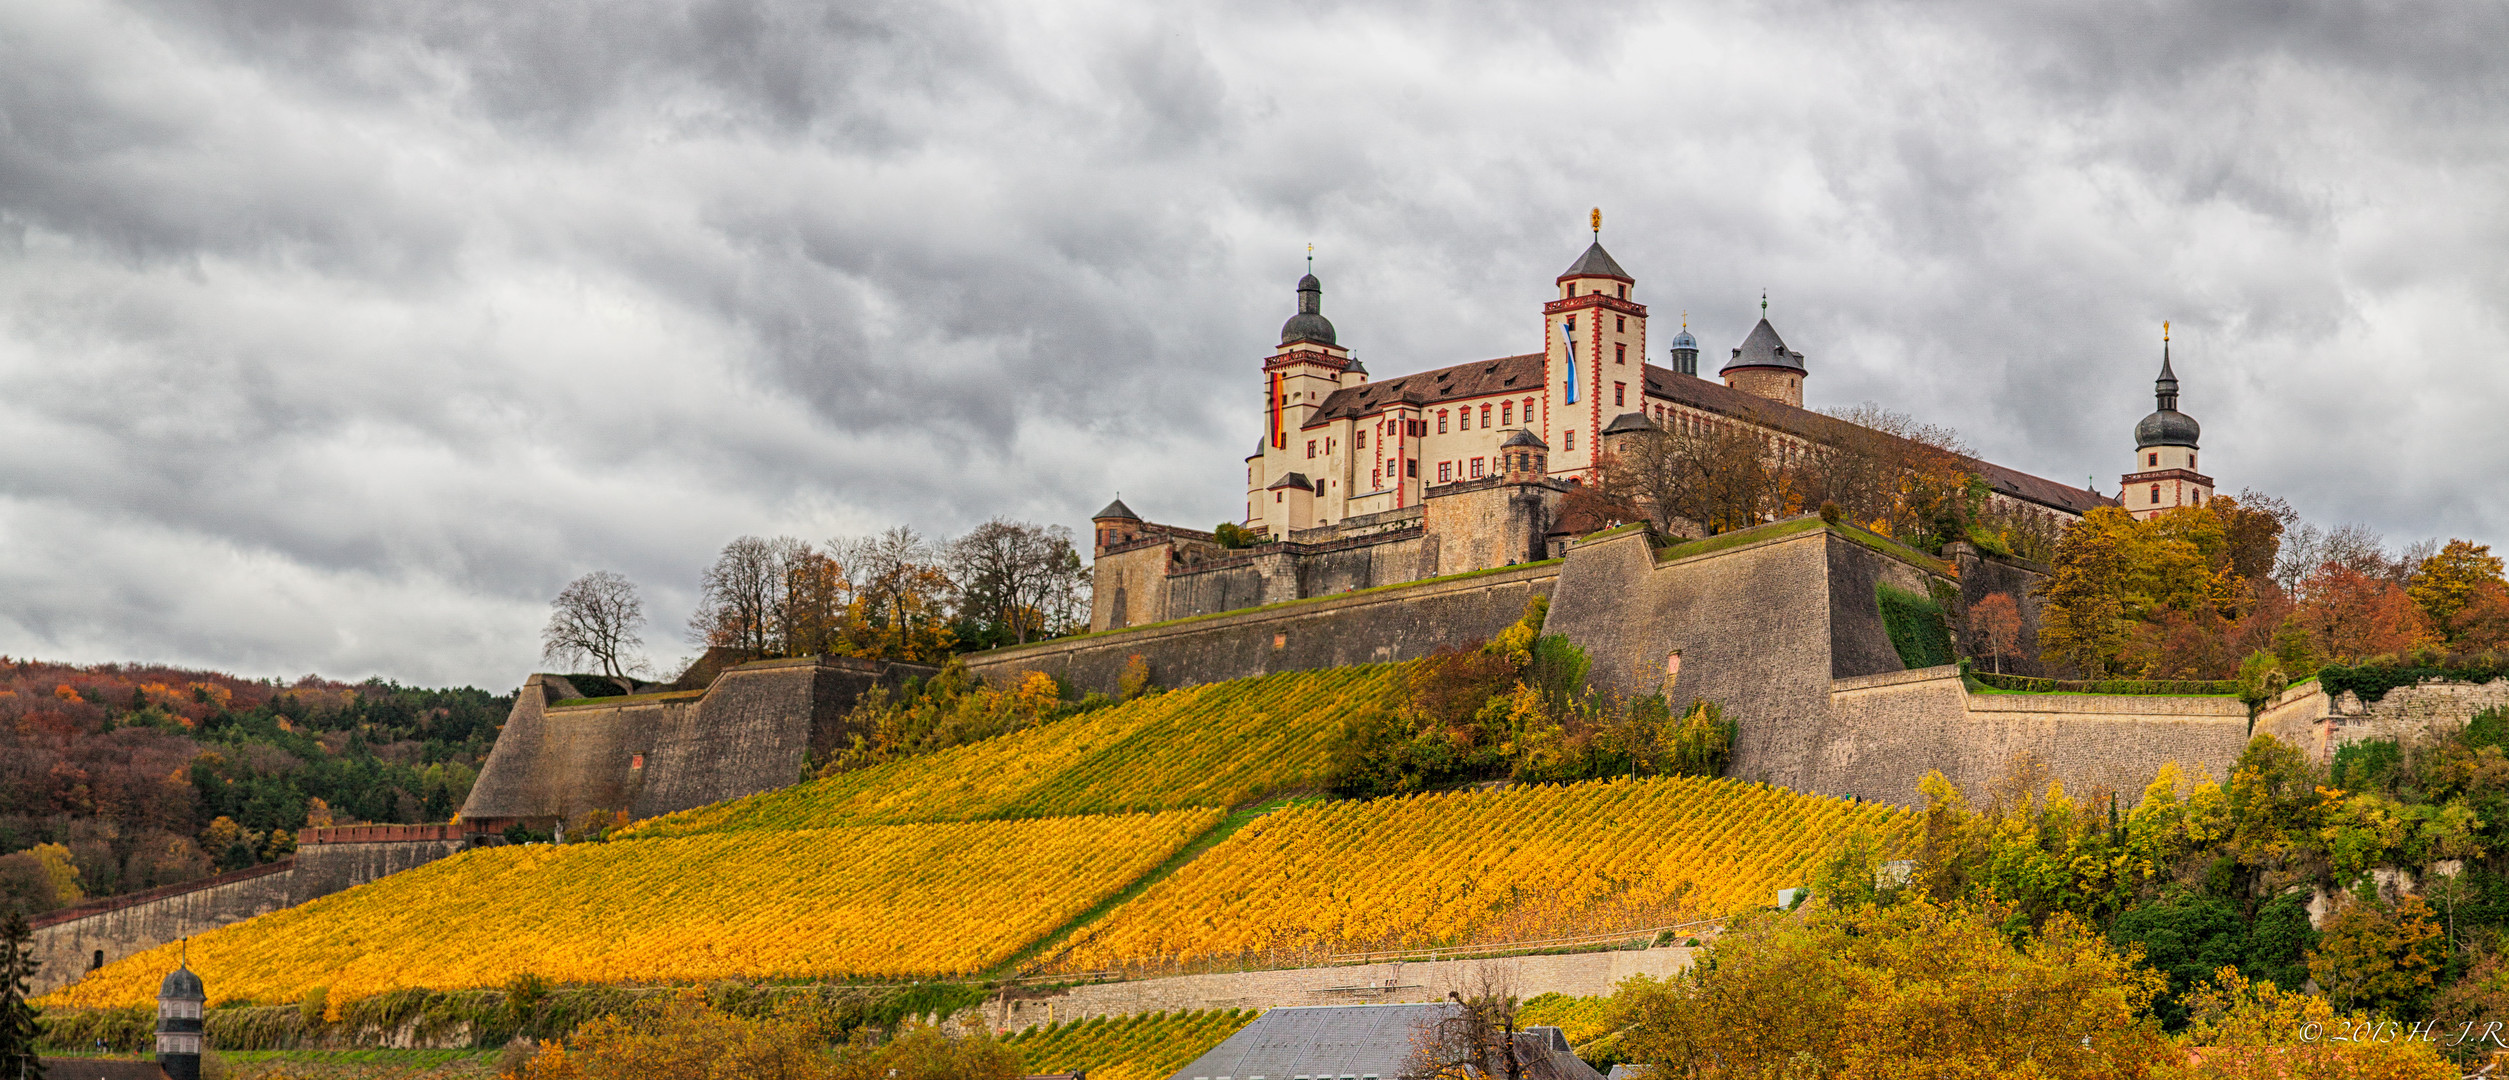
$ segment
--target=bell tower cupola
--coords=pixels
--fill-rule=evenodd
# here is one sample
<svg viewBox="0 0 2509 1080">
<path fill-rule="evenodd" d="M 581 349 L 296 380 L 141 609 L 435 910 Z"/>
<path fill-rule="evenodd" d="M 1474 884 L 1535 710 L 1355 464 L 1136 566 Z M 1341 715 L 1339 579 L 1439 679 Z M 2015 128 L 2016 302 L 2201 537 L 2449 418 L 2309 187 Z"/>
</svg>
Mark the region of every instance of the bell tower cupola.
<svg viewBox="0 0 2509 1080">
<path fill-rule="evenodd" d="M 2216 489 L 2212 478 L 2198 471 L 2200 426 L 2195 419 L 2179 411 L 2179 383 L 2171 364 L 2169 323 L 2164 322 L 2164 362 L 2154 385 L 2156 409 L 2136 424 L 2135 466 L 2122 477 L 2120 500 L 2132 515 L 2142 520 L 2179 507 L 2204 504 Z"/>
</svg>

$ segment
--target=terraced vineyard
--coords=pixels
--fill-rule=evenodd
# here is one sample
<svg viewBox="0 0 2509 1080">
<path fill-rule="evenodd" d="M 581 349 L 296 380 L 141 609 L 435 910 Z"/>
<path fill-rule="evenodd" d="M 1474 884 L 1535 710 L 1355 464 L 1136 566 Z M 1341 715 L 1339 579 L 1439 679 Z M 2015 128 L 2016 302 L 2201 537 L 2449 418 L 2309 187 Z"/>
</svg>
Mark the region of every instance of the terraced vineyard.
<svg viewBox="0 0 2509 1080">
<path fill-rule="evenodd" d="M 1192 810 L 1037 821 L 922 824 L 700 835 L 629 843 L 500 847 L 470 852 L 191 938 L 188 957 L 217 1000 L 294 1001 L 320 985 L 340 1002 L 403 987 L 453 989 L 499 985 L 525 971 L 564 983 L 697 983 L 726 978 L 966 975 L 1002 962 L 1154 868 L 1221 820 L 1219 810 Z M 153 1003 L 161 977 L 175 966 L 178 943 L 125 958 L 48 997 L 50 1006 L 115 1007 Z"/>
<path fill-rule="evenodd" d="M 1056 971 L 1153 970 L 1224 961 L 1274 965 L 1315 961 L 1328 953 L 1513 941 L 1636 929 L 1731 913 L 1770 902 L 1777 889 L 1805 884 L 1815 864 L 1855 830 L 1867 830 L 1889 851 L 1905 848 L 1919 821 L 1906 811 L 1728 780 L 1661 777 L 1323 804 L 1280 811 L 1247 827 L 1082 931 L 1042 967 Z"/>
<path fill-rule="evenodd" d="M 1030 1074 L 1084 1073 L 1093 1080 L 1160 1080 L 1188 1064 L 1255 1019 L 1261 1010 L 1208 1010 L 1153 1013 L 1043 1025 L 1011 1035 L 1004 1041 L 1019 1051 Z"/>
<path fill-rule="evenodd" d="M 1394 710 L 1404 694 L 1403 665 L 1366 665 L 1277 675 L 1179 689 L 928 756 L 908 759 L 642 822 L 621 835 L 632 839 L 714 832 L 809 828 L 848 824 L 1014 818 L 1236 805 L 1282 790 L 1322 783 L 1330 741 L 1342 719 Z"/>
<path fill-rule="evenodd" d="M 1605 997 L 1583 997 L 1552 993 L 1545 993 L 1524 1001 L 1518 1010 L 1519 1027 L 1557 1026 L 1572 1046 L 1581 1046 L 1609 1032 L 1610 999 Z"/>
</svg>

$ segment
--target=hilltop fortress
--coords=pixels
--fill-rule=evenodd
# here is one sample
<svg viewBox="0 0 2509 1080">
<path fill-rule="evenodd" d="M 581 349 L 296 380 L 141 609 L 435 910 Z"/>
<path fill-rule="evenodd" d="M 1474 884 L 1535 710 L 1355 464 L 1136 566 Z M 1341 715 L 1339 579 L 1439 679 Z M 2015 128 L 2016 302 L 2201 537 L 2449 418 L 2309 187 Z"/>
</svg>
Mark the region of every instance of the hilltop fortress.
<svg viewBox="0 0 2509 1080">
<path fill-rule="evenodd" d="M 1601 245 L 1598 238 L 1556 281 L 1556 295 L 1540 304 L 1540 351 L 1460 364 L 1374 382 L 1322 311 L 1322 283 L 1312 272 L 1296 283 L 1296 310 L 1283 325 L 1276 350 L 1262 361 L 1262 435 L 1245 462 L 1245 526 L 1257 543 L 1228 549 L 1212 533 L 1142 520 L 1119 499 L 1095 515 L 1094 631 L 1554 558 L 1574 535 L 1605 523 L 1567 520 L 1561 509 L 1569 489 L 1598 481 L 1602 463 L 1645 430 L 1733 426 L 1754 432 L 1777 460 L 1847 437 L 1891 438 L 1802 407 L 1807 357 L 1785 343 L 1764 313 L 1713 380 L 1700 376 L 1700 346 L 1685 326 L 1672 337 L 1664 366 L 1647 362 L 1649 309 L 1635 299 L 1637 282 Z M 2202 501 L 2212 482 L 2193 473 L 2195 422 L 2175 411 L 2176 384 L 2163 358 L 2163 407 L 2137 431 L 2153 465 L 2124 479 L 2169 484 L 2169 507 Z M 1991 463 L 1971 461 L 1996 506 L 2063 522 L 2115 499 Z M 2164 509 L 2157 486 L 2143 513 Z"/>
</svg>

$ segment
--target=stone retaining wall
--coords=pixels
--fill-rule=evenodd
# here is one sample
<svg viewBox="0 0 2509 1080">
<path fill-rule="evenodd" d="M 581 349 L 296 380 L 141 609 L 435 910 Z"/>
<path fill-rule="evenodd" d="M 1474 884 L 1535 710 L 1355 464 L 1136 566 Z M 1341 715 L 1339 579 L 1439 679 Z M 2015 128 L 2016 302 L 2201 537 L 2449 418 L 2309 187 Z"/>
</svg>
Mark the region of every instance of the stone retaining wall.
<svg viewBox="0 0 2509 1080">
<path fill-rule="evenodd" d="M 1437 1001 L 1452 991 L 1469 991 L 1486 975 L 1508 980 L 1520 999 L 1553 992 L 1578 996 L 1606 996 L 1622 980 L 1637 974 L 1661 978 L 1688 968 L 1694 949 L 1673 947 L 1637 950 L 1419 962 L 1400 962 L 1171 977 L 1084 985 L 1026 994 L 1016 989 L 998 994 L 982 1007 L 984 1020 L 996 1032 L 1016 1031 L 1044 1023 L 1169 1010 L 1264 1008 L 1287 1006 Z"/>
</svg>

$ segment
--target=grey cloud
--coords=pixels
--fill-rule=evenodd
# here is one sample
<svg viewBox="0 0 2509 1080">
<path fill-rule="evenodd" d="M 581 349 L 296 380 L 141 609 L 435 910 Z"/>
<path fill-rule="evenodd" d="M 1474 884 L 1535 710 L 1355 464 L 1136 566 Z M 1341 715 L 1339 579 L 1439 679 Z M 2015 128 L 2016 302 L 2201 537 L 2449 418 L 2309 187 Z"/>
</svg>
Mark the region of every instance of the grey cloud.
<svg viewBox="0 0 2509 1080">
<path fill-rule="evenodd" d="M 2180 369 L 2221 481 L 2284 492 L 2320 521 L 2371 520 L 2393 534 L 2500 536 L 2509 505 L 2480 482 L 2509 461 L 2481 409 L 2509 386 L 2484 360 L 2509 345 L 2503 18 L 2496 7 L 2215 4 L 1707 4 L 1558 11 L 1514 5 L 1213 5 L 1131 10 L 975 3 L 265 4 L 90 0 L 0 11 L 0 584 L 0 651 L 512 684 L 535 660 L 539 606 L 570 576 L 607 566 L 646 583 L 665 660 L 699 568 L 732 535 L 861 533 L 895 521 L 946 534 L 1000 512 L 1072 524 L 1117 489 L 1148 515 L 1203 525 L 1237 512 L 1239 461 L 1254 433 L 1255 376 L 1311 241 L 1341 335 L 1381 375 L 1527 350 L 1552 276 L 1582 247 L 1588 205 L 1664 327 L 1686 310 L 1712 359 L 1750 327 L 1763 286 L 1786 338 L 1813 358 L 1815 403 L 1873 401 L 1959 427 L 1995 459 L 2061 479 L 2114 481 L 2157 362 L 2157 321 L 2178 320 Z"/>
</svg>

